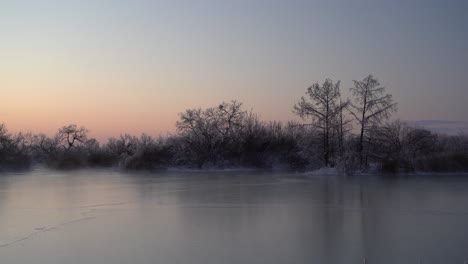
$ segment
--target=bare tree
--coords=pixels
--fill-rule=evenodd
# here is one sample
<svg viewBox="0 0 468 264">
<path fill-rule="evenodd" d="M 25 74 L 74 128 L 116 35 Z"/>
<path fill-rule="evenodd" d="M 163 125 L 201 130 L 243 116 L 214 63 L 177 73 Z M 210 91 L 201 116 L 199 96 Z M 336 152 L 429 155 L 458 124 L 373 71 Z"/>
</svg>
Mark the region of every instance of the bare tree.
<svg viewBox="0 0 468 264">
<path fill-rule="evenodd" d="M 410 170 L 414 170 L 417 159 L 434 153 L 434 149 L 436 144 L 436 136 L 430 131 L 425 129 L 412 127 L 405 123 L 399 120 L 394 120 L 393 122 L 387 123 L 381 126 L 375 130 L 375 137 L 373 141 L 373 150 L 371 154 L 375 159 L 380 161 L 384 171 L 391 172 L 397 172 L 401 169 Z"/>
<path fill-rule="evenodd" d="M 3 123 L 0 123 L 0 163 L 5 159 L 8 154 L 9 150 L 12 140 L 11 141 L 11 136 L 8 132 L 8 131 L 6 127 Z"/>
<path fill-rule="evenodd" d="M 229 103 L 223 102 L 218 106 L 205 109 L 189 109 L 184 112 L 179 114 L 180 120 L 176 122 L 177 130 L 182 137 L 183 141 L 187 147 L 186 150 L 191 153 L 198 166 L 202 166 L 207 161 L 217 162 L 224 159 L 229 145 L 236 141 L 236 137 L 240 134 L 242 126 L 247 114 L 242 108 L 242 103 L 233 100 Z"/>
<path fill-rule="evenodd" d="M 391 94 L 385 94 L 386 87 L 381 87 L 377 79 L 370 74 L 361 81 L 354 80 L 354 87 L 350 89 L 354 97 L 354 103 L 350 104 L 350 111 L 351 113 L 357 121 L 360 127 L 360 133 L 358 149 L 360 156 L 360 161 L 361 167 L 367 166 L 367 154 L 364 158 L 364 148 L 365 136 L 369 134 L 372 127 L 377 127 L 385 120 L 387 120 L 392 112 L 396 111 L 396 103 L 394 103 Z M 370 136 L 367 141 L 371 141 Z"/>
<path fill-rule="evenodd" d="M 145 133 L 143 133 L 140 135 L 140 139 L 138 140 L 138 144 L 140 148 L 142 148 L 150 146 L 155 144 L 155 140 L 150 136 Z"/>
<path fill-rule="evenodd" d="M 135 154 L 137 150 L 138 146 L 138 138 L 129 134 L 123 134 L 125 135 L 120 135 L 120 138 L 116 139 L 117 138 L 109 138 L 108 141 L 106 145 L 106 149 L 115 155 L 120 157 L 121 156 L 130 156 Z"/>
<path fill-rule="evenodd" d="M 87 135 L 88 131 L 86 128 L 82 127 L 77 127 L 77 125 L 73 124 L 65 126 L 61 128 L 60 128 L 56 136 L 57 140 L 59 141 L 67 152 L 73 147 L 75 146 L 76 142 L 84 143 L 87 139 Z"/>
<path fill-rule="evenodd" d="M 202 167 L 204 163 L 210 159 L 213 159 L 215 146 L 218 139 L 218 129 L 216 123 L 215 108 L 209 108 L 205 110 L 199 109 L 189 109 L 184 112 L 179 114 L 180 119 L 176 124 L 177 130 L 182 139 L 183 144 L 185 148 L 184 152 L 190 153 L 191 158 L 196 162 L 198 167 Z"/>
<path fill-rule="evenodd" d="M 310 97 L 307 99 L 301 96 L 301 100 L 294 106 L 293 112 L 295 113 L 304 119 L 308 117 L 312 118 L 312 123 L 307 125 L 312 125 L 319 129 L 322 133 L 323 147 L 323 159 L 326 167 L 330 165 L 330 143 L 333 127 L 336 127 L 336 119 L 339 114 L 346 105 L 339 102 L 340 94 L 340 80 L 336 83 L 327 78 L 321 86 L 318 82 L 307 88 L 306 94 Z"/>
<path fill-rule="evenodd" d="M 242 103 L 232 99 L 231 103 L 227 103 L 225 102 L 221 103 L 218 107 L 217 116 L 218 122 L 217 126 L 219 131 L 223 137 L 227 137 L 232 132 L 234 128 L 238 128 L 242 126 L 242 122 L 246 115 L 246 112 L 242 110 Z"/>
<path fill-rule="evenodd" d="M 349 107 L 350 102 L 349 98 L 344 101 L 342 99 L 340 95 L 339 100 L 339 104 L 337 108 L 336 120 L 336 124 L 335 129 L 337 133 L 338 139 L 338 144 L 339 156 L 343 158 L 344 150 L 344 144 L 346 135 L 347 135 L 352 128 L 351 124 L 352 120 L 344 115 L 344 111 Z"/>
<path fill-rule="evenodd" d="M 52 154 L 57 150 L 59 143 L 57 138 L 51 138 L 42 133 L 37 135 L 36 135 L 34 139 L 35 140 L 35 144 L 34 144 L 38 150 L 44 154 L 48 155 Z"/>
<path fill-rule="evenodd" d="M 18 152 L 21 154 L 32 151 L 33 147 L 35 143 L 35 136 L 31 133 L 25 133 L 19 132 L 14 138 L 14 142 L 16 146 Z"/>
<path fill-rule="evenodd" d="M 10 140 L 10 136 L 6 127 L 5 124 L 1 123 L 0 124 L 0 144 L 2 144 L 2 143 Z"/>
<path fill-rule="evenodd" d="M 31 135 L 30 133 L 26 135 L 21 133 L 14 136 L 10 134 L 3 123 L 0 123 L 0 168 L 6 167 L 7 168 L 25 168 L 30 165 L 31 141 Z"/>
</svg>

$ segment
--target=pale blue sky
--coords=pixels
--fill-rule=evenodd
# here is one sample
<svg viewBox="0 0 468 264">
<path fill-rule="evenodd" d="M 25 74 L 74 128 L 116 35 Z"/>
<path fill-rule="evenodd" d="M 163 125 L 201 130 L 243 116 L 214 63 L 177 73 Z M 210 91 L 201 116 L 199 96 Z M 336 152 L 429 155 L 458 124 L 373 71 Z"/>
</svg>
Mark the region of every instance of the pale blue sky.
<svg viewBox="0 0 468 264">
<path fill-rule="evenodd" d="M 462 1 L 218 1 L 57 1 L 0 1 L 0 86 L 3 102 L 0 106 L 0 119 L 13 130 L 52 131 L 64 124 L 73 122 L 85 125 L 97 136 L 117 135 L 122 132 L 162 133 L 173 130 L 178 113 L 187 108 L 212 106 L 224 100 L 237 99 L 266 119 L 285 120 L 293 118 L 292 107 L 310 84 L 329 78 L 342 81 L 342 90 L 346 95 L 353 79 L 361 79 L 370 73 L 375 74 L 399 104 L 398 117 L 407 120 L 431 119 L 468 121 L 468 86 L 465 77 L 468 71 L 468 1 Z"/>
</svg>

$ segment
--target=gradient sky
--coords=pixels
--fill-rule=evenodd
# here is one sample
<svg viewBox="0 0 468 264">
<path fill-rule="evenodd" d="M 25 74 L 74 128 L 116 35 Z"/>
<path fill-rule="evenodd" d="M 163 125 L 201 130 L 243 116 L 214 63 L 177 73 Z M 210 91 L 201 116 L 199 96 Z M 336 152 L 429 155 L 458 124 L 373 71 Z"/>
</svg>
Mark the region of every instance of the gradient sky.
<svg viewBox="0 0 468 264">
<path fill-rule="evenodd" d="M 399 103 L 397 117 L 407 120 L 433 120 L 468 121 L 468 13 L 468 1 L 276 1 L 272 0 L 200 1 L 119 1 L 115 0 L 45 1 L 0 0 L 0 119 L 12 132 L 25 131 L 53 133 L 62 125 L 76 123 L 90 128 L 92 136 L 102 138 L 126 132 L 137 134 L 144 132 L 154 135 L 172 132 L 179 113 L 188 108 L 214 106 L 224 100 L 237 99 L 269 121 L 294 119 L 291 109 L 295 102 L 304 94 L 306 87 L 317 81 L 322 82 L 326 77 L 342 81 L 342 90 L 346 96 L 353 79 L 361 79 L 370 73 L 375 75 Z"/>
</svg>

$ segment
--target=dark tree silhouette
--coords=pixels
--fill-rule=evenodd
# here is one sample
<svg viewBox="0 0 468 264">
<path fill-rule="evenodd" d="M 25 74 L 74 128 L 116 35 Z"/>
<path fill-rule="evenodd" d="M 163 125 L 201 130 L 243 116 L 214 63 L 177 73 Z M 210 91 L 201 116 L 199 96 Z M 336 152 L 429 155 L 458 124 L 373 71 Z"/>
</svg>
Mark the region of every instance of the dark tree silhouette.
<svg viewBox="0 0 468 264">
<path fill-rule="evenodd" d="M 365 139 L 366 135 L 368 144 L 372 139 L 372 128 L 378 127 L 384 120 L 387 120 L 392 112 L 396 111 L 396 103 L 394 103 L 391 94 L 385 94 L 386 87 L 381 87 L 377 79 L 370 74 L 361 81 L 354 81 L 354 87 L 350 89 L 354 97 L 354 102 L 350 106 L 350 111 L 359 124 L 360 129 L 358 150 L 360 157 L 361 168 L 367 166 L 367 157 L 369 156 L 364 154 L 364 148 Z"/>
<path fill-rule="evenodd" d="M 39 134 L 35 136 L 35 140 L 36 148 L 40 150 L 43 154 L 48 155 L 54 154 L 53 153 L 57 150 L 59 143 L 57 138 L 50 138 L 48 137 L 44 134 Z"/>
<path fill-rule="evenodd" d="M 229 103 L 224 102 L 217 106 L 205 109 L 189 109 L 184 112 L 179 114 L 180 119 L 176 124 L 177 130 L 181 136 L 186 145 L 185 149 L 192 154 L 193 159 L 195 159 L 198 166 L 200 167 L 208 161 L 216 162 L 225 158 L 225 153 L 228 147 L 228 144 L 232 143 L 240 132 L 244 118 L 246 117 L 246 112 L 242 110 L 242 103 L 233 100 Z"/>
<path fill-rule="evenodd" d="M 73 124 L 61 127 L 54 137 L 38 134 L 24 133 L 10 134 L 4 124 L 0 123 L 0 170 L 19 169 L 41 162 L 52 168 L 67 169 L 86 167 L 118 166 L 125 169 L 161 170 L 170 167 L 211 167 L 222 168 L 237 167 L 309 170 L 318 169 L 324 165 L 335 167 L 339 173 L 352 174 L 372 162 L 372 167 L 385 172 L 416 171 L 432 171 L 443 172 L 468 171 L 468 137 L 464 135 L 453 136 L 434 133 L 422 127 L 413 127 L 399 120 L 389 122 L 389 116 L 397 108 L 391 97 L 373 76 L 369 75 L 363 81 L 354 81 L 354 86 L 351 90 L 354 100 L 342 99 L 340 93 L 340 83 L 327 79 L 322 84 L 316 83 L 307 88 L 306 95 L 294 105 L 293 112 L 309 122 L 289 122 L 285 124 L 274 121 L 264 122 L 252 111 L 244 111 L 240 102 L 234 100 L 203 109 L 189 109 L 179 114 L 179 119 L 176 124 L 178 134 L 155 138 L 143 133 L 139 138 L 125 133 L 117 138 L 111 138 L 104 144 L 100 144 L 96 139 L 88 138 L 88 129 Z M 351 115 L 359 125 L 359 134 L 351 133 Z"/>
<path fill-rule="evenodd" d="M 340 122 L 341 128 L 342 130 L 343 121 L 342 110 L 347 104 L 340 103 L 340 80 L 336 83 L 327 78 L 321 86 L 318 82 L 307 88 L 306 94 L 310 97 L 307 99 L 301 96 L 301 100 L 294 106 L 294 112 L 302 118 L 304 119 L 309 117 L 312 118 L 312 125 L 320 130 L 322 134 L 323 146 L 323 159 L 326 167 L 330 165 L 330 144 L 333 128 L 337 126 L 336 121 L 341 117 Z"/>
<path fill-rule="evenodd" d="M 72 124 L 70 125 L 64 126 L 60 128 L 56 136 L 57 139 L 62 145 L 67 152 L 73 147 L 75 146 L 76 142 L 84 143 L 87 139 L 87 135 L 88 131 L 87 129 L 83 127 L 79 127 L 79 129 L 76 124 Z"/>
<path fill-rule="evenodd" d="M 351 100 L 347 99 L 343 101 L 340 95 L 339 100 L 339 104 L 337 109 L 338 111 L 336 115 L 336 122 L 335 128 L 338 138 L 338 146 L 339 154 L 340 158 L 342 158 L 344 154 L 344 147 L 346 135 L 351 131 L 352 127 L 351 125 L 352 119 L 346 117 L 345 113 L 344 115 L 345 110 L 349 107 L 350 101 Z"/>
</svg>

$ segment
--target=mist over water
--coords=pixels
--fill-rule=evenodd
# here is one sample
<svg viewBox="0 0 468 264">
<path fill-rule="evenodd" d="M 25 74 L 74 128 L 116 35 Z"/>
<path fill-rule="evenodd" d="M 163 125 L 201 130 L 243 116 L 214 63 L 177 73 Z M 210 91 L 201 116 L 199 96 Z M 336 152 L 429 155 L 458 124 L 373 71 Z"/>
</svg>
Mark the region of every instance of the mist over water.
<svg viewBox="0 0 468 264">
<path fill-rule="evenodd" d="M 190 172 L 172 171 L 156 173 L 140 173 L 100 170 L 56 171 L 38 168 L 30 172 L 0 174 L 0 263 L 10 264 L 45 263 L 102 263 L 106 264 L 155 263 L 362 263 L 364 257 L 371 263 L 418 263 L 419 259 L 426 263 L 462 263 L 468 256 L 468 179 L 455 175 L 417 176 L 388 179 L 372 176 L 357 177 L 317 176 L 277 172 L 246 171 L 240 172 Z"/>
</svg>

